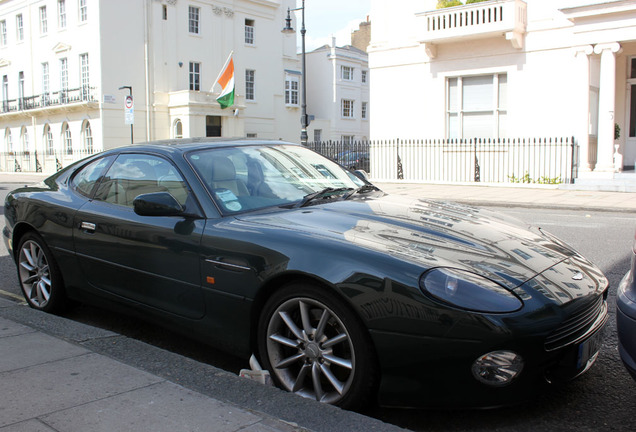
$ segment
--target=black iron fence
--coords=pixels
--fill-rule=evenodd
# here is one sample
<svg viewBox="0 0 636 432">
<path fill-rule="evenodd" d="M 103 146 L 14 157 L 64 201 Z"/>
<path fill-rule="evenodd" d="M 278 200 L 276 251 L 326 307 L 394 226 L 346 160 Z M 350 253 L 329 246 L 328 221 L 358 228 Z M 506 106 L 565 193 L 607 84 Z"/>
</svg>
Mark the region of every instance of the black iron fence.
<svg viewBox="0 0 636 432">
<path fill-rule="evenodd" d="M 308 145 L 313 149 L 349 168 L 363 169 L 369 172 L 372 179 L 385 181 L 396 180 L 438 182 L 536 183 L 545 184 L 573 183 L 577 175 L 578 148 L 573 137 L 557 138 L 458 139 L 454 140 L 396 140 L 343 142 L 315 142 Z"/>
<path fill-rule="evenodd" d="M 56 106 L 79 102 L 96 102 L 94 87 L 83 86 L 75 89 L 69 89 L 37 95 L 2 101 L 1 112 L 4 113 L 14 112 L 39 108 L 50 106 Z"/>
<path fill-rule="evenodd" d="M 95 153 L 95 150 L 75 149 L 72 151 L 55 151 L 47 152 L 28 151 L 12 152 L 0 152 L 0 171 L 9 172 L 38 172 L 53 173 L 76 161 L 80 160 Z"/>
</svg>

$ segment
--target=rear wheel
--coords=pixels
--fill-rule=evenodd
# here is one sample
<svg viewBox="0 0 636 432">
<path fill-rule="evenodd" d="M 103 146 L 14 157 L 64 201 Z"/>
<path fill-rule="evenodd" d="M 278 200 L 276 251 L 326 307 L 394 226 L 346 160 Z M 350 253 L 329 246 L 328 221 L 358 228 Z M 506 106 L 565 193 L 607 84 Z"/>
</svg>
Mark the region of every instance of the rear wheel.
<svg viewBox="0 0 636 432">
<path fill-rule="evenodd" d="M 24 297 L 31 307 L 47 312 L 55 313 L 63 311 L 67 303 L 59 270 L 49 249 L 42 238 L 34 232 L 23 235 L 18 248 L 18 259 L 17 264 L 18 276 Z"/>
<path fill-rule="evenodd" d="M 290 284 L 273 294 L 265 306 L 259 322 L 258 339 L 261 359 L 278 386 L 307 398 L 352 409 L 364 406 L 375 393 L 377 371 L 374 353 L 368 333 L 359 320 L 341 300 L 333 294 L 314 285 Z"/>
</svg>

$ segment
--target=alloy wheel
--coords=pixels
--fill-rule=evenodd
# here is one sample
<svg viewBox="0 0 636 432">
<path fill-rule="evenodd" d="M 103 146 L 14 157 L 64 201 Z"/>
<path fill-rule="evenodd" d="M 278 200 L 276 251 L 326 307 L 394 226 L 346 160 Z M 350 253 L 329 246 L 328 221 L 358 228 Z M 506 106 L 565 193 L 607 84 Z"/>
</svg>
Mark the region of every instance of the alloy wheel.
<svg viewBox="0 0 636 432">
<path fill-rule="evenodd" d="M 336 313 L 320 301 L 310 298 L 291 298 L 280 304 L 270 316 L 267 332 L 267 354 L 275 376 L 283 388 L 305 397 L 336 405 L 348 392 L 354 379 L 356 362 L 353 343 L 350 333 Z"/>
<path fill-rule="evenodd" d="M 25 296 L 34 307 L 41 309 L 45 307 L 50 302 L 52 284 L 50 270 L 46 255 L 42 247 L 34 241 L 30 240 L 24 242 L 20 250 L 18 265 L 20 281 Z"/>
</svg>

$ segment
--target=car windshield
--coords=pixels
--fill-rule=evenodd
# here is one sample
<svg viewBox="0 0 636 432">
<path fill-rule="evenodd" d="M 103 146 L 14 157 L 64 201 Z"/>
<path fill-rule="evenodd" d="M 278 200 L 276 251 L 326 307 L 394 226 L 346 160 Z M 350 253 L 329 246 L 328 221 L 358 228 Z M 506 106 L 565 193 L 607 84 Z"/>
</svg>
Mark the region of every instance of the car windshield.
<svg viewBox="0 0 636 432">
<path fill-rule="evenodd" d="M 192 152 L 187 155 L 188 160 L 197 172 L 220 209 L 225 214 L 229 214 L 255 210 L 275 206 L 306 204 L 310 195 L 318 193 L 320 199 L 332 198 L 329 191 L 342 196 L 348 192 L 364 186 L 364 182 L 332 161 L 306 148 L 294 145 L 255 146 L 213 148 Z"/>
</svg>

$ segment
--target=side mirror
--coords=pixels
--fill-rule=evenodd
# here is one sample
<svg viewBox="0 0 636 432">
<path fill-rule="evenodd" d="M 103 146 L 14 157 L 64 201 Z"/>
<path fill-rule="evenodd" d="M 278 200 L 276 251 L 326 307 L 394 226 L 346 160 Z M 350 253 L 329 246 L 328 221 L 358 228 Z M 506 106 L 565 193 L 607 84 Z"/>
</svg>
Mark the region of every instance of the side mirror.
<svg viewBox="0 0 636 432">
<path fill-rule="evenodd" d="M 133 206 L 135 213 L 141 216 L 175 216 L 184 215 L 184 209 L 174 197 L 169 192 L 158 192 L 154 193 L 143 194 L 136 197 L 133 201 Z"/>
</svg>

